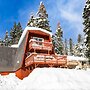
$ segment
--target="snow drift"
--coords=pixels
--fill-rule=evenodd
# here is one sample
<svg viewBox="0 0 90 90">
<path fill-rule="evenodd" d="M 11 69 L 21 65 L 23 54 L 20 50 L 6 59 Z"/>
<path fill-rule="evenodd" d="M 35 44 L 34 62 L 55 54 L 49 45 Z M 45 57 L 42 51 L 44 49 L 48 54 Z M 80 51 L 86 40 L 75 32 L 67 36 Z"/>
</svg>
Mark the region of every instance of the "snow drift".
<svg viewBox="0 0 90 90">
<path fill-rule="evenodd" d="M 1 76 L 0 77 L 0 90 L 90 90 L 90 70 L 84 71 L 86 70 L 81 70 L 69 69 L 53 68 L 36 68 L 30 75 L 22 80 L 20 80 L 16 77 L 15 76 L 14 74 L 10 74 L 10 75 L 5 77 Z"/>
<path fill-rule="evenodd" d="M 6 76 L 1 76 L 0 74 L 0 90 L 14 90 L 14 88 L 16 88 L 21 81 L 21 80 L 16 77 L 15 74 L 10 74 Z"/>
<path fill-rule="evenodd" d="M 52 68 L 44 68 L 40 69 L 38 68 L 34 70 L 31 74 L 32 75 L 30 75 L 22 81 L 20 85 L 18 86 L 17 87 L 15 90 L 83 90 L 81 89 L 86 90 L 90 90 L 90 71 L 78 70 L 71 69 L 73 70 L 68 69 Z"/>
</svg>

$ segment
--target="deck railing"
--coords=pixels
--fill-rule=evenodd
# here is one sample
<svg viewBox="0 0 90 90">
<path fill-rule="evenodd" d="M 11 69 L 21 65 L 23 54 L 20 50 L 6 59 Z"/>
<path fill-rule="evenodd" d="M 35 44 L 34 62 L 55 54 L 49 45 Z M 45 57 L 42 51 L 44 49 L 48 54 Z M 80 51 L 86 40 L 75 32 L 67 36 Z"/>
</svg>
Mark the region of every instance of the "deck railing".
<svg viewBox="0 0 90 90">
<path fill-rule="evenodd" d="M 38 54 L 34 53 L 30 55 L 25 59 L 25 65 L 28 66 L 32 64 L 36 64 L 34 63 L 39 64 L 50 64 L 57 65 L 55 64 L 59 65 L 63 65 L 67 63 L 67 57 L 65 56 L 54 56 L 56 55 L 52 56 L 54 55 L 42 54 Z"/>
<path fill-rule="evenodd" d="M 52 50 L 52 46 L 53 48 L 52 42 L 44 42 L 32 40 L 30 40 L 29 45 L 29 49 L 33 49 L 31 48 L 35 49 L 46 50 Z"/>
</svg>

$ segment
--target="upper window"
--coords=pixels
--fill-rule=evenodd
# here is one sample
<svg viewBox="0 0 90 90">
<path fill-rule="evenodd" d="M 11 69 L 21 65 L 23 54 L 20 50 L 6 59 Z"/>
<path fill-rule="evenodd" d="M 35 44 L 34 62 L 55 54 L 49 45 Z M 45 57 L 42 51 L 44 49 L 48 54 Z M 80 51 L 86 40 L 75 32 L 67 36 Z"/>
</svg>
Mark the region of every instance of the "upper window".
<svg viewBox="0 0 90 90">
<path fill-rule="evenodd" d="M 45 39 L 37 37 L 33 37 L 33 38 L 36 42 L 37 45 L 43 45 L 43 43 L 41 43 L 45 41 L 43 40 Z"/>
<path fill-rule="evenodd" d="M 44 40 L 43 38 L 33 37 L 34 40 L 41 42 L 45 41 Z"/>
</svg>

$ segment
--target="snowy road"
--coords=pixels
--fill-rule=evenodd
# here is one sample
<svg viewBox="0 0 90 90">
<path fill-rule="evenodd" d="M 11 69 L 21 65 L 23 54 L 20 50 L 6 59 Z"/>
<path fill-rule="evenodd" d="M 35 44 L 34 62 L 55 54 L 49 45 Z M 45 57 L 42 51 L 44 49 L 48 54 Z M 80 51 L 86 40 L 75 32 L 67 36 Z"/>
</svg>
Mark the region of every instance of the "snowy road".
<svg viewBox="0 0 90 90">
<path fill-rule="evenodd" d="M 90 70 L 86 71 L 82 70 L 66 69 L 54 68 L 38 68 L 36 69 L 27 77 L 23 80 L 22 81 L 18 79 L 13 75 L 9 76 L 11 75 L 8 76 L 8 81 L 7 78 L 3 77 L 0 76 L 0 90 L 90 90 Z M 1 84 L 1 82 L 2 78 L 3 80 Z M 4 83 L 5 83 L 5 85 L 1 85 Z M 11 83 L 11 84 L 9 83 L 10 81 Z"/>
</svg>

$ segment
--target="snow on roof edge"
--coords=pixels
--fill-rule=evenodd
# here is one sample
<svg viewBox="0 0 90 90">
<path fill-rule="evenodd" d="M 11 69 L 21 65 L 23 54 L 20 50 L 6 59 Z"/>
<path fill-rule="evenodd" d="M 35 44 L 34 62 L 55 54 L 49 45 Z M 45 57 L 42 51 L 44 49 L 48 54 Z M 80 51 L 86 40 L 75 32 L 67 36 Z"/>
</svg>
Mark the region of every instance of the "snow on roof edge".
<svg viewBox="0 0 90 90">
<path fill-rule="evenodd" d="M 19 47 L 26 34 L 28 30 L 39 30 L 44 32 L 48 34 L 52 37 L 52 33 L 43 29 L 35 27 L 29 27 L 27 26 L 24 30 L 22 34 L 18 44 L 17 47 Z M 15 45 L 15 47 L 16 47 L 16 46 Z"/>
<path fill-rule="evenodd" d="M 39 30 L 48 34 L 51 36 L 52 36 L 52 33 L 44 29 L 35 27 L 28 27 L 28 26 L 24 29 L 31 30 Z"/>
<path fill-rule="evenodd" d="M 11 45 L 12 48 L 18 48 L 18 44 L 13 44 L 15 45 Z"/>
</svg>

